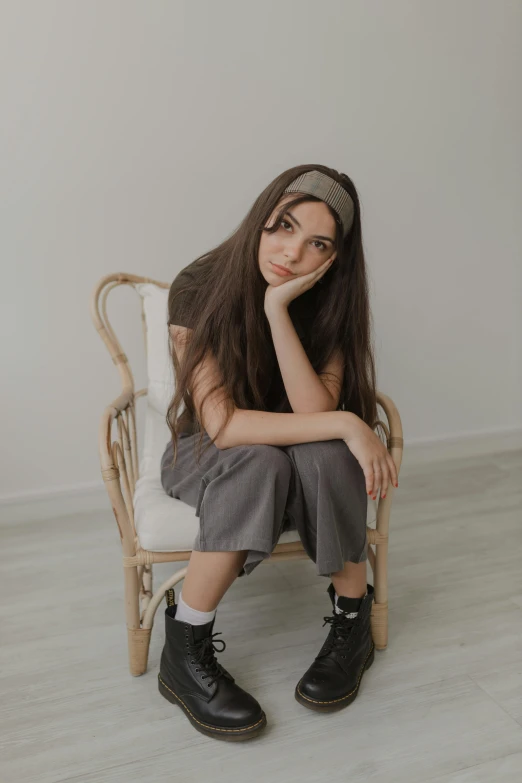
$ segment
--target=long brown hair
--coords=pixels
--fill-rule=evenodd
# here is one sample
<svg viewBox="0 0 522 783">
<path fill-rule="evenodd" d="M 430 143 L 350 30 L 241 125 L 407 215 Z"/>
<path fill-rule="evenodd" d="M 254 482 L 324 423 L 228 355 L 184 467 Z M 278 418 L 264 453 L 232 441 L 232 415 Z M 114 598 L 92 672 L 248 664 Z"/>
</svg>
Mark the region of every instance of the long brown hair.
<svg viewBox="0 0 522 783">
<path fill-rule="evenodd" d="M 216 247 L 194 261 L 203 262 L 192 300 L 195 320 L 191 337 L 186 344 L 181 366 L 171 341 L 170 345 L 175 377 L 175 391 L 166 415 L 174 446 L 173 467 L 176 461 L 178 434 L 177 423 L 178 411 L 182 401 L 200 428 L 199 453 L 205 432 L 190 395 L 190 378 L 195 367 L 209 349 L 217 361 L 223 381 L 209 390 L 204 399 L 218 389 L 222 389 L 226 403 L 226 419 L 212 443 L 227 425 L 234 411 L 233 402 L 239 409 L 266 410 L 267 394 L 275 378 L 285 396 L 269 325 L 264 312 L 264 294 L 268 284 L 259 270 L 258 249 L 262 231 L 276 232 L 286 210 L 301 202 L 321 200 L 311 195 L 299 194 L 282 205 L 272 227 L 264 227 L 284 194 L 284 190 L 296 177 L 314 168 L 337 180 L 350 195 L 354 203 L 354 216 L 351 228 L 344 240 L 337 213 L 327 205 L 336 222 L 336 261 L 316 284 L 290 303 L 288 310 L 291 317 L 299 317 L 309 326 L 302 344 L 315 371 L 320 372 L 338 347 L 346 360 L 338 409 L 353 412 L 371 427 L 377 419 L 375 365 L 371 340 L 371 319 L 368 282 L 362 240 L 360 205 L 355 186 L 347 175 L 322 165 L 299 165 L 284 171 L 264 189 L 234 233 Z M 169 324 L 173 323 L 174 301 L 171 288 L 168 299 Z M 293 412 L 287 397 L 277 409 L 281 412 Z"/>
</svg>

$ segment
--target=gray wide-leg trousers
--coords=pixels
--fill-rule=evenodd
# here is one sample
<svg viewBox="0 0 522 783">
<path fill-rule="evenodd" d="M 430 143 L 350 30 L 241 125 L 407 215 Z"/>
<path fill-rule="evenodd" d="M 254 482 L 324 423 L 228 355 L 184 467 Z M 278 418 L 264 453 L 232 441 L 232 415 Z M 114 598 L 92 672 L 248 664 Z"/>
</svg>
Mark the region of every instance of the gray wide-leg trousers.
<svg viewBox="0 0 522 783">
<path fill-rule="evenodd" d="M 167 494 L 194 507 L 200 524 L 193 548 L 198 551 L 227 551 L 248 550 L 248 555 L 239 577 L 248 574 L 274 550 L 282 531 L 297 530 L 305 551 L 316 565 L 318 575 L 327 576 L 342 569 L 346 561 L 358 563 L 366 560 L 368 544 L 366 526 L 368 497 L 366 492 L 364 472 L 344 441 L 340 439 L 302 443 L 282 447 L 262 444 L 237 446 L 222 450 L 211 444 L 197 465 L 195 449 L 199 435 L 184 434 L 179 437 L 176 467 L 172 468 L 173 444 L 170 440 L 161 459 L 161 482 Z M 205 431 L 202 449 L 211 439 Z"/>
</svg>

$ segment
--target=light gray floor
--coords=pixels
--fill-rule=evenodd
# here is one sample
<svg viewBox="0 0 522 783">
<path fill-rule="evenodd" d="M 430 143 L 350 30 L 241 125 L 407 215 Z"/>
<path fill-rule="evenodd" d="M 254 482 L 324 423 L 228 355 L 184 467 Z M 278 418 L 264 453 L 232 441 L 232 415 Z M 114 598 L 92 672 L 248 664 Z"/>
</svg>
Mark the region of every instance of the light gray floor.
<svg viewBox="0 0 522 783">
<path fill-rule="evenodd" d="M 1 782 L 10 783 L 71 781 L 84 783 L 267 781 L 407 783 L 512 783 L 522 780 L 522 452 L 509 452 L 472 460 L 447 462 L 401 474 L 392 512 L 389 557 L 389 645 L 364 676 L 357 700 L 343 711 L 325 716 L 305 709 L 293 699 L 294 685 L 316 655 L 328 631 L 322 617 L 330 613 L 326 577 L 317 577 L 311 561 L 261 565 L 254 573 L 235 582 L 218 609 L 215 631 L 221 631 L 228 648 L 217 657 L 262 704 L 267 714 L 269 727 L 255 740 L 242 743 L 218 742 L 196 732 L 179 709 L 159 696 L 156 679 L 164 632 L 163 605 L 157 613 L 147 674 L 135 679 L 128 673 L 119 539 L 111 511 L 1 529 L 2 581 L 0 688 Z M 156 566 L 156 585 L 178 566 Z"/>
</svg>

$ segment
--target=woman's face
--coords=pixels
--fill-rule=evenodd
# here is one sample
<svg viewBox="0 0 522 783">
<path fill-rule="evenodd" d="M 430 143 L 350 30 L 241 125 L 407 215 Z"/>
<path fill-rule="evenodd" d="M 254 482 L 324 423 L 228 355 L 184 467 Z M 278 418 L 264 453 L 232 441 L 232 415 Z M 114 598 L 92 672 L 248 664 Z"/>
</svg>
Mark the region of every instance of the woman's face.
<svg viewBox="0 0 522 783">
<path fill-rule="evenodd" d="M 258 253 L 259 268 L 266 281 L 273 286 L 277 286 L 297 276 L 306 275 L 321 266 L 327 259 L 336 257 L 335 242 L 336 223 L 325 203 L 307 201 L 292 207 L 290 212 L 285 213 L 278 229 L 272 234 L 262 230 Z M 283 197 L 265 225 L 270 228 L 275 221 L 279 206 L 292 200 L 297 195 L 291 192 Z M 279 275 L 274 269 L 274 264 L 284 267 L 292 273 L 291 275 Z"/>
</svg>

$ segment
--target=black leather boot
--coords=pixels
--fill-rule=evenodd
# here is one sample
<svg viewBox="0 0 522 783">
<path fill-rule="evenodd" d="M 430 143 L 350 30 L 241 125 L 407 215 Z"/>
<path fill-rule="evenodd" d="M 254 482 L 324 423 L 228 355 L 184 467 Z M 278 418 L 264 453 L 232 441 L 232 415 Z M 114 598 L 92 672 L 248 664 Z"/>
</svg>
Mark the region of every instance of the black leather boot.
<svg viewBox="0 0 522 783">
<path fill-rule="evenodd" d="M 374 587 L 367 583 L 367 595 L 362 598 L 358 614 L 354 619 L 335 612 L 335 588 L 331 582 L 327 589 L 332 603 L 334 615 L 324 617 L 325 623 L 331 623 L 331 628 L 325 641 L 314 661 L 297 684 L 295 691 L 295 697 L 300 704 L 316 711 L 332 711 L 346 707 L 356 698 L 364 671 L 370 667 L 374 660 L 374 646 L 371 630 L 370 617 L 372 604 L 374 597 Z M 342 609 L 348 605 L 341 595 L 338 601 L 338 607 Z"/>
<path fill-rule="evenodd" d="M 174 589 L 165 592 L 167 604 L 165 615 L 166 640 L 161 657 L 158 679 L 159 691 L 168 701 L 181 707 L 194 727 L 203 734 L 219 739 L 237 741 L 249 739 L 257 735 L 266 726 L 266 715 L 256 699 L 235 683 L 235 679 L 215 658 L 214 637 L 220 633 L 212 634 L 215 619 L 203 625 L 194 625 L 176 620 L 176 607 Z M 222 652 L 226 646 L 224 640 L 215 640 L 223 644 Z"/>
</svg>

